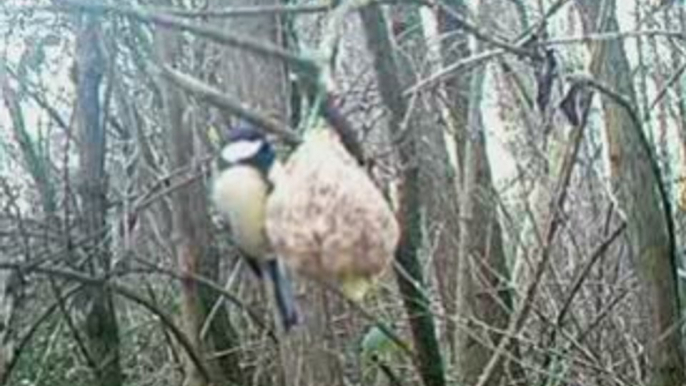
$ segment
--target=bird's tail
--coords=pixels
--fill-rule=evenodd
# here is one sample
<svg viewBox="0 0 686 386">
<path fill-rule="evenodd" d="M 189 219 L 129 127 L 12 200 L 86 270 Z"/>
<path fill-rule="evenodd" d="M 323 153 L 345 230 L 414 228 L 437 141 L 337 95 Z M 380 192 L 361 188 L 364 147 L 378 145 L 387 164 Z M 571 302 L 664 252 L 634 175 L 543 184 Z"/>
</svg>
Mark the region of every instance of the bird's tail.
<svg viewBox="0 0 686 386">
<path fill-rule="evenodd" d="M 293 292 L 291 283 L 279 261 L 275 258 L 266 263 L 268 273 L 273 283 L 274 289 L 274 293 L 279 314 L 285 331 L 289 331 L 294 326 L 298 324 L 300 318 Z"/>
</svg>

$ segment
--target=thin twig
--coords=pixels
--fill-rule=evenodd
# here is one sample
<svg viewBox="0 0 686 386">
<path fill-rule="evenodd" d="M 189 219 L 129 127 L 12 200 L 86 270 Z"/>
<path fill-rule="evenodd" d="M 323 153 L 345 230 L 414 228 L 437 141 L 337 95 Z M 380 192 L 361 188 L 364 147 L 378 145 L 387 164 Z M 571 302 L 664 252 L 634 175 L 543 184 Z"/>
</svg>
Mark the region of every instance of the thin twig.
<svg viewBox="0 0 686 386">
<path fill-rule="evenodd" d="M 595 249 L 586 263 L 581 269 L 568 292 L 567 290 L 568 295 L 564 302 L 558 314 L 556 322 L 557 326 L 561 326 L 564 320 L 566 314 L 570 308 L 573 299 L 580 289 L 583 283 L 588 276 L 591 269 L 596 263 L 605 253 L 612 244 L 627 227 L 627 223 L 624 221 Z"/>
<path fill-rule="evenodd" d="M 255 112 L 238 100 L 233 99 L 219 90 L 208 85 L 190 75 L 185 74 L 174 69 L 167 65 L 163 65 L 160 67 L 152 67 L 153 72 L 163 76 L 177 86 L 218 107 L 224 109 L 269 132 L 278 136 L 291 145 L 297 145 L 302 141 L 296 133 L 292 130 L 288 129 L 288 125 L 271 119 Z"/>
<path fill-rule="evenodd" d="M 210 380 L 209 372 L 199 355 L 194 349 L 187 336 L 174 324 L 173 319 L 153 304 L 148 300 L 143 298 L 131 290 L 108 280 L 108 276 L 102 277 L 95 277 L 87 275 L 81 272 L 61 268 L 40 266 L 30 267 L 33 272 L 61 278 L 66 280 L 78 282 L 88 286 L 96 286 L 111 290 L 115 293 L 136 303 L 142 306 L 159 318 L 162 323 L 170 330 L 189 356 L 191 360 L 198 370 L 200 374 L 206 381 Z M 27 267 L 21 263 L 0 262 L 0 270 L 21 270 L 27 273 Z"/>
<path fill-rule="evenodd" d="M 477 386 L 485 386 L 491 379 L 500 363 L 512 340 L 521 330 L 532 309 L 533 301 L 552 253 L 553 242 L 558 228 L 561 223 L 561 214 L 565 203 L 572 174 L 588 116 L 587 108 L 579 125 L 574 128 L 570 140 L 566 149 L 561 170 L 561 174 L 555 190 L 555 195 L 551 203 L 551 213 L 546 230 L 546 240 L 541 253 L 541 257 L 531 282 L 527 288 L 518 308 L 511 318 L 506 335 L 502 338 L 496 350 L 484 368 L 477 382 Z"/>
<path fill-rule="evenodd" d="M 288 14 L 289 15 L 320 13 L 328 12 L 332 9 L 332 5 L 328 4 L 318 5 L 283 4 L 275 5 L 268 4 L 257 6 L 234 6 L 226 8 L 197 11 L 193 10 L 183 10 L 176 8 L 160 7 L 151 8 L 155 11 L 185 18 L 227 18 L 249 16 L 280 15 Z"/>
<path fill-rule="evenodd" d="M 58 307 L 61 302 L 74 295 L 84 288 L 83 284 L 78 284 L 61 294 L 61 298 L 54 302 L 44 310 L 42 314 L 35 318 L 25 334 L 19 341 L 14 349 L 9 362 L 2 373 L 2 378 L 0 378 L 0 385 L 5 385 L 9 380 L 13 370 L 17 364 L 25 348 L 39 328 L 54 312 Z"/>
<path fill-rule="evenodd" d="M 190 22 L 186 19 L 164 13 L 156 12 L 150 8 L 138 6 L 131 7 L 74 0 L 62 0 L 57 5 L 41 7 L 32 7 L 36 10 L 54 11 L 78 11 L 99 14 L 110 13 L 122 16 L 145 23 L 152 23 L 167 28 L 173 28 L 201 36 L 222 44 L 249 50 L 254 53 L 269 58 L 277 58 L 282 60 L 306 73 L 314 74 L 318 72 L 318 66 L 313 61 L 294 54 L 276 45 L 257 40 L 251 37 L 226 33 L 223 29 L 209 25 L 202 25 Z"/>
<path fill-rule="evenodd" d="M 493 33 L 489 31 L 483 31 L 476 25 L 471 23 L 467 20 L 458 12 L 453 9 L 453 7 L 439 0 L 434 4 L 439 6 L 443 12 L 447 13 L 459 26 L 459 28 L 472 35 L 477 39 L 508 52 L 521 57 L 525 57 L 533 59 L 537 59 L 538 55 L 536 52 L 529 49 L 523 48 L 523 46 L 515 44 L 493 37 Z M 421 4 L 427 6 L 433 6 L 432 2 L 425 0 L 414 0 Z"/>
<path fill-rule="evenodd" d="M 149 269 L 145 270 L 138 270 L 138 272 L 153 273 L 159 273 L 180 280 L 191 280 L 214 291 L 219 295 L 225 298 L 240 309 L 244 310 L 257 327 L 267 332 L 272 341 L 278 342 L 278 339 L 274 331 L 268 327 L 266 323 L 249 307 L 237 297 L 210 279 L 200 275 L 188 273 L 182 275 L 173 269 L 159 266 L 142 259 L 136 259 L 137 262 Z M 135 272 L 130 270 L 129 272 Z"/>
<path fill-rule="evenodd" d="M 650 112 L 662 99 L 666 95 L 668 90 L 676 83 L 680 81 L 681 76 L 686 69 L 686 63 L 683 63 L 672 75 L 658 92 L 656 96 L 649 106 L 645 113 L 644 121 L 649 120 L 650 116 Z"/>
</svg>

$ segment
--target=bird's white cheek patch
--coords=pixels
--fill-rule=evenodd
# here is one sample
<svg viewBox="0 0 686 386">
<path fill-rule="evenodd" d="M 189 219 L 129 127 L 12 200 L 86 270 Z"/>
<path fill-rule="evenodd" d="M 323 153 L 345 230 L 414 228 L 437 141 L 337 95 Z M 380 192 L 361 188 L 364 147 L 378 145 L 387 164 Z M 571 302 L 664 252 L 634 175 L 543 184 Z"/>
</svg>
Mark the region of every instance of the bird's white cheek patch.
<svg viewBox="0 0 686 386">
<path fill-rule="evenodd" d="M 264 143 L 260 140 L 249 141 L 245 140 L 241 140 L 230 144 L 225 146 L 221 153 L 222 158 L 226 161 L 230 163 L 234 163 L 243 160 L 247 159 L 257 154 L 260 148 Z"/>
</svg>

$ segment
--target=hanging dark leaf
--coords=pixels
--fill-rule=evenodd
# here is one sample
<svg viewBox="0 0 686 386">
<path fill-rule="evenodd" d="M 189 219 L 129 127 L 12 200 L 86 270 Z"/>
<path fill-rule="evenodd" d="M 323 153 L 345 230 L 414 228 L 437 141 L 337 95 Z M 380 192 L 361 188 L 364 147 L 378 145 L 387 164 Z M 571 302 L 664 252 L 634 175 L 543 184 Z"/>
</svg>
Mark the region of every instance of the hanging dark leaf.
<svg viewBox="0 0 686 386">
<path fill-rule="evenodd" d="M 573 126 L 577 126 L 581 125 L 588 113 L 593 93 L 581 83 L 574 83 L 559 106 L 569 121 Z"/>
<path fill-rule="evenodd" d="M 543 52 L 545 53 L 543 60 L 539 65 L 535 67 L 535 71 L 537 84 L 537 95 L 536 99 L 537 105 L 540 111 L 544 111 L 550 102 L 553 85 L 555 80 L 558 76 L 558 67 L 557 60 L 555 57 L 553 49 L 547 49 Z"/>
</svg>

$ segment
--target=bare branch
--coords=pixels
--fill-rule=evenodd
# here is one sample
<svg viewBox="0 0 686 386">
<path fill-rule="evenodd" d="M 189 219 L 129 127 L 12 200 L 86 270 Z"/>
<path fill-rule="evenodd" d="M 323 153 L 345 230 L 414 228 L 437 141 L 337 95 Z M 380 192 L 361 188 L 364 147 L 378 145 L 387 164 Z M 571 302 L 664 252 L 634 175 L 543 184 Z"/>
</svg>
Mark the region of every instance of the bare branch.
<svg viewBox="0 0 686 386">
<path fill-rule="evenodd" d="M 255 112 L 241 102 L 231 98 L 220 91 L 189 75 L 185 74 L 173 69 L 167 65 L 162 65 L 162 68 L 154 67 L 153 70 L 158 74 L 163 76 L 177 86 L 218 107 L 229 111 L 275 135 L 279 136 L 291 145 L 296 145 L 300 143 L 300 138 L 291 130 L 287 129 L 287 125 L 278 122 Z"/>
</svg>

